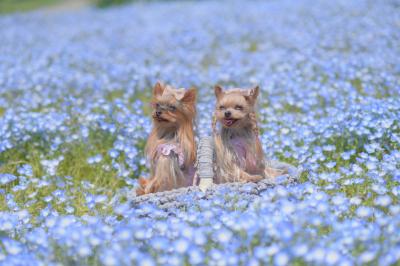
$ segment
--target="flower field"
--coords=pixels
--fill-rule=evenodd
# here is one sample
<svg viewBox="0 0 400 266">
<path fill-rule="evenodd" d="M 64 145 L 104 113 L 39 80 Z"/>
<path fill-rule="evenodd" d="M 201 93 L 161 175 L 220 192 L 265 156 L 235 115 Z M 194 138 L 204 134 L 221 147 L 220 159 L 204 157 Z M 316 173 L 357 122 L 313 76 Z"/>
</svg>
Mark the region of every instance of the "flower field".
<svg viewBox="0 0 400 266">
<path fill-rule="evenodd" d="M 0 16 L 0 265 L 301 265 L 400 265 L 400 3 L 394 0 L 378 1 L 286 1 L 204 1 L 139 3 L 102 10 L 88 8 L 73 12 L 45 13 L 37 12 Z M 131 202 L 138 176 L 149 175 L 143 148 L 152 123 L 149 115 L 151 87 L 158 80 L 186 88 L 194 86 L 198 89 L 197 128 L 198 137 L 210 135 L 212 114 L 215 101 L 212 87 L 217 83 L 225 87 L 246 87 L 259 84 L 262 92 L 258 111 L 263 147 L 268 157 L 296 165 L 303 170 L 299 183 L 290 185 L 279 179 L 279 185 L 264 191 L 256 199 L 242 196 L 234 189 L 221 188 L 212 198 L 205 200 L 199 191 L 190 193 L 181 198 L 185 205 L 167 213 L 156 205 L 144 204 L 133 208 Z"/>
</svg>

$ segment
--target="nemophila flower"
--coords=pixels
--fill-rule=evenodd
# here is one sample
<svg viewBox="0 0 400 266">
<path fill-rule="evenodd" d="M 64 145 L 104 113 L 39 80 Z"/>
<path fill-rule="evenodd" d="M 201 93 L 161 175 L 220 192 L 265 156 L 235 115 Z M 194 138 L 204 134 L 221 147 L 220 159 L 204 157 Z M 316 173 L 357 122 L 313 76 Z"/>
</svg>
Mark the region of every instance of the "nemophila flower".
<svg viewBox="0 0 400 266">
<path fill-rule="evenodd" d="M 113 149 L 109 151 L 109 154 L 111 158 L 117 158 L 119 156 L 119 152 L 117 150 Z"/>
<path fill-rule="evenodd" d="M 108 199 L 106 195 L 98 195 L 94 197 L 94 202 L 98 204 L 100 203 L 104 203 Z"/>
<path fill-rule="evenodd" d="M 359 206 L 361 207 L 357 208 L 356 213 L 360 218 L 365 218 L 371 216 L 372 214 L 373 213 L 371 208 L 369 207 L 363 206 Z"/>
<path fill-rule="evenodd" d="M 131 238 L 132 236 L 131 232 L 128 229 L 124 228 L 116 232 L 116 237 L 121 240 L 127 240 Z"/>
<path fill-rule="evenodd" d="M 400 186 L 396 186 L 394 187 L 393 187 L 391 191 L 395 196 L 399 196 L 400 194 Z"/>
<path fill-rule="evenodd" d="M 345 152 L 341 153 L 341 158 L 344 160 L 349 160 L 351 156 L 351 153 L 349 152 Z"/>
<path fill-rule="evenodd" d="M 288 176 L 286 175 L 283 175 L 276 177 L 276 182 L 279 184 L 283 184 L 288 180 Z"/>
<path fill-rule="evenodd" d="M 67 200 L 66 193 L 64 190 L 56 190 L 52 192 L 52 194 L 57 201 L 61 203 L 65 202 Z"/>
<path fill-rule="evenodd" d="M 92 157 L 89 157 L 87 160 L 87 161 L 89 164 L 93 164 L 101 162 L 102 158 L 102 155 L 98 154 L 100 155 L 96 155 Z"/>
<path fill-rule="evenodd" d="M 289 255 L 287 253 L 283 252 L 281 252 L 277 253 L 274 257 L 274 265 L 280 266 L 283 265 L 287 265 L 289 263 L 290 259 Z"/>
<path fill-rule="evenodd" d="M 228 230 L 224 229 L 220 229 L 220 230 L 216 232 L 216 235 L 217 241 L 223 244 L 227 243 L 231 240 L 232 236 L 232 232 Z"/>
<path fill-rule="evenodd" d="M 16 187 L 15 185 L 12 189 L 13 192 L 22 191 L 24 190 L 29 186 L 25 185 L 17 185 Z"/>
<path fill-rule="evenodd" d="M 184 238 L 179 238 L 181 239 L 177 239 L 173 244 L 174 251 L 181 254 L 186 253 L 190 246 L 190 244 L 188 240 Z"/>
<path fill-rule="evenodd" d="M 371 262 L 375 257 L 376 256 L 376 252 L 372 251 L 366 251 L 361 254 L 360 255 L 358 261 L 359 259 L 359 262 L 363 264 Z"/>
<path fill-rule="evenodd" d="M 41 162 L 42 166 L 46 169 L 47 174 L 51 175 L 49 176 L 53 176 L 56 174 L 58 166 L 60 163 L 64 158 L 65 157 L 61 156 L 57 158 L 52 160 L 42 160 Z"/>
<path fill-rule="evenodd" d="M 303 243 L 304 244 L 298 244 L 292 247 L 291 250 L 291 251 L 294 255 L 294 256 L 298 257 L 302 257 L 306 255 L 309 249 L 307 245 Z"/>
<path fill-rule="evenodd" d="M 189 258 L 189 263 L 193 265 L 197 265 L 203 263 L 205 259 L 205 256 L 202 250 L 198 248 L 192 247 L 191 247 L 188 252 Z"/>
<path fill-rule="evenodd" d="M 4 213 L 3 212 L 3 217 L 0 221 L 0 227 L 2 231 L 8 231 L 16 227 L 18 221 L 17 221 L 16 217 L 11 216 Z"/>
<path fill-rule="evenodd" d="M 202 246 L 206 244 L 207 242 L 207 238 L 206 233 L 199 229 L 197 230 L 195 230 L 194 235 L 194 240 L 195 244 Z"/>
<path fill-rule="evenodd" d="M 343 181 L 342 184 L 345 185 L 362 184 L 365 182 L 365 179 L 359 178 L 354 178 L 352 179 L 348 179 Z"/>
<path fill-rule="evenodd" d="M 246 262 L 246 265 L 249 266 L 255 266 L 259 265 L 259 261 L 255 258 L 250 258 L 250 260 Z"/>
<path fill-rule="evenodd" d="M 86 257 L 91 255 L 92 254 L 92 250 L 91 247 L 90 247 L 86 245 L 82 245 L 77 248 L 78 252 L 78 255 L 82 257 Z"/>
<path fill-rule="evenodd" d="M 53 200 L 53 198 L 50 194 L 48 197 L 47 195 L 44 199 L 43 198 L 44 202 L 49 202 Z"/>
<path fill-rule="evenodd" d="M 116 254 L 114 254 L 114 252 L 110 250 L 108 250 L 104 252 L 101 257 L 101 262 L 105 265 L 109 266 L 113 266 L 118 264 L 118 260 Z"/>
<path fill-rule="evenodd" d="M 102 243 L 102 239 L 97 236 L 89 236 L 88 242 L 89 242 L 91 246 L 95 247 L 100 245 Z"/>
<path fill-rule="evenodd" d="M 382 184 L 372 184 L 371 187 L 372 190 L 378 194 L 382 195 L 387 193 L 388 191 L 388 189 Z"/>
<path fill-rule="evenodd" d="M 329 163 L 325 163 L 325 166 L 329 169 L 331 169 L 336 166 L 336 162 L 327 162 Z"/>
<path fill-rule="evenodd" d="M 17 177 L 11 174 L 0 174 L 0 184 L 3 185 L 7 184 L 17 179 Z"/>
<path fill-rule="evenodd" d="M 140 260 L 138 260 L 138 265 L 143 266 L 152 266 L 156 265 L 155 261 L 150 257 L 143 257 L 145 258 L 140 258 Z"/>
<path fill-rule="evenodd" d="M 152 238 L 150 241 L 151 244 L 154 249 L 160 251 L 165 251 L 169 249 L 170 247 L 170 240 L 169 242 L 168 238 L 162 236 L 159 236 Z"/>
<path fill-rule="evenodd" d="M 331 202 L 335 205 L 341 206 L 348 203 L 349 202 L 348 198 L 347 198 L 342 194 L 338 194 L 334 195 L 331 199 Z"/>
<path fill-rule="evenodd" d="M 359 174 L 363 172 L 363 169 L 358 165 L 355 164 L 352 166 L 352 170 L 357 174 Z"/>
<path fill-rule="evenodd" d="M 74 213 L 75 209 L 74 207 L 70 206 L 66 206 L 65 209 L 66 213 L 70 214 Z"/>
<path fill-rule="evenodd" d="M 18 173 L 21 175 L 26 175 L 24 176 L 32 177 L 33 175 L 33 170 L 31 165 L 25 164 L 23 165 L 22 166 L 18 168 Z"/>
<path fill-rule="evenodd" d="M 12 239 L 6 238 L 5 240 L 3 237 L 2 242 L 2 244 L 6 252 L 11 255 L 16 255 L 22 252 L 23 249 L 21 244 L 18 242 Z"/>
</svg>

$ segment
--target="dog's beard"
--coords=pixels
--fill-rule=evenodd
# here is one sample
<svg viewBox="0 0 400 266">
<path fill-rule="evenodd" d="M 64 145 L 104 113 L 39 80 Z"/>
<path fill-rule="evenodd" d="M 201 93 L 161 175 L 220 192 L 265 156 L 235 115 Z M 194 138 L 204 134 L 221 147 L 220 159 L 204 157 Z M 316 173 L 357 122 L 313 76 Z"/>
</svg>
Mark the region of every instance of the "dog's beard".
<svg viewBox="0 0 400 266">
<path fill-rule="evenodd" d="M 158 139 L 172 140 L 176 139 L 178 130 L 179 129 L 178 125 L 170 123 L 157 123 L 157 124 L 154 129 L 156 131 L 156 135 Z"/>
</svg>

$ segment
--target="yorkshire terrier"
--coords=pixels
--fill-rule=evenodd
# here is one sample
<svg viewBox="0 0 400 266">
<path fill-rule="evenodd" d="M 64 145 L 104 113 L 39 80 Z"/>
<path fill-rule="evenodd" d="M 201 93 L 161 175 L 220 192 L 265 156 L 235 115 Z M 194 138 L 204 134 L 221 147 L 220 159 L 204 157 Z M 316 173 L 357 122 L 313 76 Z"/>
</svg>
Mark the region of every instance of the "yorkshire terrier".
<svg viewBox="0 0 400 266">
<path fill-rule="evenodd" d="M 152 110 L 153 127 L 145 147 L 145 153 L 150 162 L 150 172 L 151 176 L 149 179 L 143 178 L 139 178 L 140 187 L 136 191 L 136 195 L 140 195 L 170 190 L 181 187 L 192 185 L 195 171 L 194 166 L 196 158 L 196 147 L 193 128 L 196 112 L 195 108 L 196 94 L 196 89 L 191 89 L 187 90 L 181 89 L 176 89 L 171 86 L 158 82 L 154 87 L 153 92 L 153 97 L 151 102 Z"/>
<path fill-rule="evenodd" d="M 281 170 L 276 169 L 266 166 L 266 161 L 264 157 L 262 146 L 260 141 L 255 110 L 256 102 L 259 92 L 259 86 L 252 89 L 233 89 L 224 91 L 221 87 L 217 85 L 215 91 L 217 102 L 212 125 L 214 133 L 214 140 L 216 161 L 214 183 L 239 182 L 256 182 L 266 178 L 272 179 L 282 174 Z M 217 122 L 221 125 L 220 130 L 217 130 Z"/>
</svg>

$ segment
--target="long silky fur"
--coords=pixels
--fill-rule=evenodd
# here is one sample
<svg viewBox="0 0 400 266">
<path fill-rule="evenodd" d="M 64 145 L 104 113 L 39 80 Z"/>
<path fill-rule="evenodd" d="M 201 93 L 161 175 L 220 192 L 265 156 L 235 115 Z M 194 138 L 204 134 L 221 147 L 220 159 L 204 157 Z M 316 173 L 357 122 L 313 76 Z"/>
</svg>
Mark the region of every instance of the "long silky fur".
<svg viewBox="0 0 400 266">
<path fill-rule="evenodd" d="M 151 164 L 150 169 L 151 178 L 147 180 L 142 177 L 139 181 L 141 187 L 137 190 L 137 194 L 144 194 L 170 190 L 176 188 L 185 186 L 185 180 L 186 182 L 184 171 L 190 168 L 194 163 L 196 159 L 196 150 L 194 134 L 194 125 L 196 112 L 194 103 L 190 104 L 181 103 L 184 110 L 183 115 L 184 118 L 177 129 L 169 128 L 164 128 L 164 127 L 153 122 L 153 127 L 146 144 L 145 149 L 145 154 Z M 175 142 L 180 144 L 185 158 L 183 172 L 180 167 L 177 156 L 161 156 L 157 159 L 157 147 L 162 144 L 168 143 L 170 142 Z"/>
<path fill-rule="evenodd" d="M 145 188 L 144 189 L 145 194 L 152 193 L 160 191 L 164 191 L 174 189 L 172 188 L 180 187 L 185 185 L 185 178 L 179 166 L 178 160 L 176 158 L 166 157 L 161 157 L 157 163 L 157 168 L 154 168 L 154 178 L 150 179 Z"/>
<path fill-rule="evenodd" d="M 256 123 L 256 121 L 251 119 L 251 127 L 239 129 L 220 128 L 220 133 L 214 134 L 214 138 L 216 157 L 216 178 L 217 183 L 234 182 L 243 181 L 241 178 L 241 171 L 244 171 L 236 163 L 237 159 L 233 148 L 230 143 L 231 136 L 239 136 L 245 139 L 246 149 L 249 152 L 257 155 L 257 166 L 259 175 L 263 175 L 265 166 L 265 162 L 261 144 L 258 138 L 258 134 L 253 129 L 258 127 L 252 123 Z M 216 123 L 213 123 L 214 132 L 217 132 Z"/>
<path fill-rule="evenodd" d="M 231 129 L 222 127 L 218 131 L 216 114 L 213 115 L 212 125 L 214 140 L 216 158 L 215 171 L 215 182 L 217 183 L 249 181 L 250 174 L 246 173 L 245 169 L 241 169 L 237 163 L 237 159 L 233 147 L 231 147 L 230 140 L 232 136 L 241 137 L 245 139 L 246 150 L 251 153 L 256 155 L 256 162 L 257 172 L 256 174 L 264 178 L 272 179 L 281 174 L 282 172 L 269 166 L 269 163 L 265 159 L 261 143 L 259 139 L 259 130 L 256 115 L 254 111 L 249 113 L 249 127 L 245 127 L 240 129 Z"/>
</svg>

